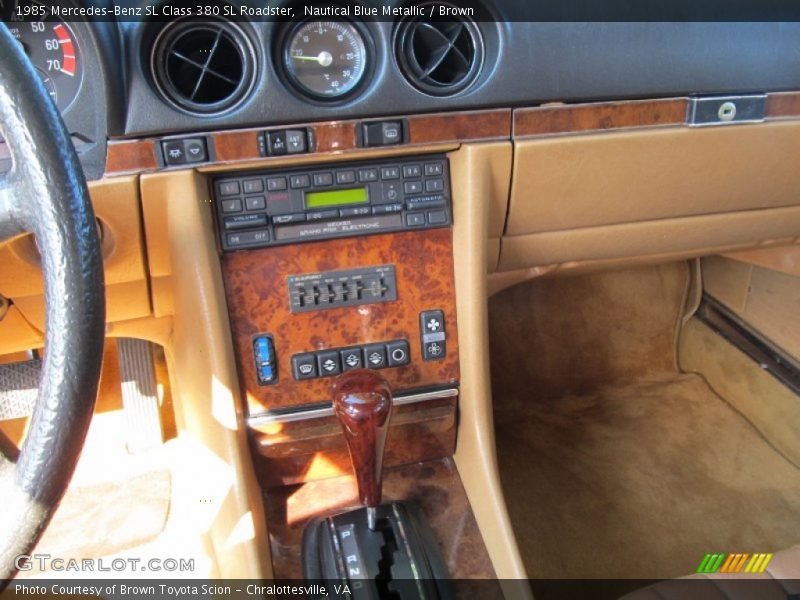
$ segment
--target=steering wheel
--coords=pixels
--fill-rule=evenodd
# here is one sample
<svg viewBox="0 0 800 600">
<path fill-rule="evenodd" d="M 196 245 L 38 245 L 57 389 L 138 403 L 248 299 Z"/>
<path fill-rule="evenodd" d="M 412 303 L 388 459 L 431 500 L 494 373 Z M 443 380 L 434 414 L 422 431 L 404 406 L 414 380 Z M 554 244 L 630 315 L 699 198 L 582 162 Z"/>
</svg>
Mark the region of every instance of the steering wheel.
<svg viewBox="0 0 800 600">
<path fill-rule="evenodd" d="M 46 313 L 45 324 L 46 344 L 37 400 L 26 439 L 16 460 L 0 454 L 0 495 L 3 507 L 0 522 L 0 587 L 16 573 L 16 557 L 32 550 L 64 493 L 73 473 L 93 413 L 102 362 L 105 319 L 103 267 L 96 223 L 83 171 L 61 117 L 20 45 L 0 22 L 0 132 L 4 136 L 12 158 L 12 169 L 0 178 L 0 243 L 28 231 L 33 234 L 40 254 L 44 280 Z"/>
</svg>

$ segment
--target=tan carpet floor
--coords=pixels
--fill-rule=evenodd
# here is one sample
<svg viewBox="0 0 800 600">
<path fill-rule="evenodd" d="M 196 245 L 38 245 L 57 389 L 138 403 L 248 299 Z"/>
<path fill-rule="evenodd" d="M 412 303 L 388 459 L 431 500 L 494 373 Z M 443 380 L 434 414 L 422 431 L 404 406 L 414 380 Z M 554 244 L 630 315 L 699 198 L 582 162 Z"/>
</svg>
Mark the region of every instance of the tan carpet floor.
<svg viewBox="0 0 800 600">
<path fill-rule="evenodd" d="M 782 456 L 730 405 L 714 394 L 701 376 L 680 374 L 675 365 L 676 334 L 688 276 L 686 265 L 678 264 L 611 273 L 529 282 L 501 292 L 489 301 L 495 422 L 500 470 L 511 519 L 530 578 L 668 578 L 692 573 L 707 551 L 769 552 L 791 546 L 800 541 L 800 471 Z"/>
</svg>

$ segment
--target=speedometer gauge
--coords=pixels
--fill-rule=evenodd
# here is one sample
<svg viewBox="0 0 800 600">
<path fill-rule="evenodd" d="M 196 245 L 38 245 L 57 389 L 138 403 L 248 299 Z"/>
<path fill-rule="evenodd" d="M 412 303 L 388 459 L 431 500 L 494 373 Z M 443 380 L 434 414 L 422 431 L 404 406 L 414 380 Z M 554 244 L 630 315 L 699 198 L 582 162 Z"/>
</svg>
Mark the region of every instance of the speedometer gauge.
<svg viewBox="0 0 800 600">
<path fill-rule="evenodd" d="M 49 94 L 61 111 L 65 110 L 74 100 L 79 90 L 83 72 L 79 49 L 73 33 L 67 24 L 58 20 L 47 20 L 49 21 L 7 22 L 8 29 L 21 45 L 34 66 Z"/>
<path fill-rule="evenodd" d="M 316 99 L 339 99 L 353 92 L 365 77 L 369 58 L 364 36 L 354 24 L 338 21 L 314 20 L 301 23 L 291 31 L 284 49 L 283 57 L 285 70 L 292 84 L 303 94 Z"/>
</svg>

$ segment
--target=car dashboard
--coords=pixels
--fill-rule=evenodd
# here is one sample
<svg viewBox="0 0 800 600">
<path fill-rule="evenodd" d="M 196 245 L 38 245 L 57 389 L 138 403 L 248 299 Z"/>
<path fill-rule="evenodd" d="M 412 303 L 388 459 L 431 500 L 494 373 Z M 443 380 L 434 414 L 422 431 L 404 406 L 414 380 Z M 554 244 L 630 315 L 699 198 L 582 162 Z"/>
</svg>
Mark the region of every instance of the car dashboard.
<svg viewBox="0 0 800 600">
<path fill-rule="evenodd" d="M 460 471 L 430 474 L 429 493 L 452 494 L 484 535 L 452 539 L 452 556 L 475 552 L 474 564 L 493 564 L 481 576 L 515 578 L 523 574 L 512 543 L 495 531 L 510 531 L 494 473 L 486 327 L 487 297 L 496 290 L 544 274 L 680 259 L 796 241 L 800 223 L 796 158 L 800 145 L 800 24 L 769 22 L 611 22 L 525 18 L 511 1 L 474 3 L 279 3 L 266 18 L 253 2 L 187 7 L 155 2 L 62 3 L 75 11 L 35 18 L 38 4 L 16 3 L 1 16 L 25 50 L 63 117 L 89 181 L 105 259 L 109 337 L 144 337 L 165 347 L 176 396 L 185 398 L 181 423 L 232 463 L 243 488 L 270 490 L 266 515 L 276 577 L 297 577 L 299 539 L 281 511 L 285 486 L 324 481 L 349 471 L 349 457 L 331 407 L 331 382 L 351 369 L 377 370 L 393 389 L 397 412 L 385 458 L 389 468 L 454 457 Z M 14 303 L 0 327 L 3 353 L 36 347 L 43 342 L 43 292 L 35 243 L 24 236 L 0 247 L 0 293 Z M 230 523 L 253 508 L 242 493 L 228 507 Z M 452 564 L 453 577 L 475 576 Z M 10 161 L 0 141 L 0 166 Z M 227 565 L 231 574 L 253 573 Z"/>
</svg>

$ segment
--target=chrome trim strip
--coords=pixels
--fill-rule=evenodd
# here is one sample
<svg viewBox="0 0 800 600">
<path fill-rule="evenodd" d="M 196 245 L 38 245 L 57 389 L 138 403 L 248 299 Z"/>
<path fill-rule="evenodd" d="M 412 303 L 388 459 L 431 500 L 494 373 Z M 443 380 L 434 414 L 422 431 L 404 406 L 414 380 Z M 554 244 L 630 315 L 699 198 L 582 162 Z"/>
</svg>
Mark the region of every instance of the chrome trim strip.
<svg viewBox="0 0 800 600">
<path fill-rule="evenodd" d="M 332 407 L 326 407 L 308 410 L 300 410 L 296 412 L 280 414 L 266 414 L 254 416 L 247 419 L 247 425 L 255 427 L 270 424 L 296 422 L 311 419 L 330 417 L 334 416 Z M 458 388 L 449 388 L 445 389 L 426 392 L 407 394 L 396 396 L 393 400 L 393 405 L 398 406 L 422 402 L 439 399 L 449 398 L 458 396 Z"/>
</svg>

